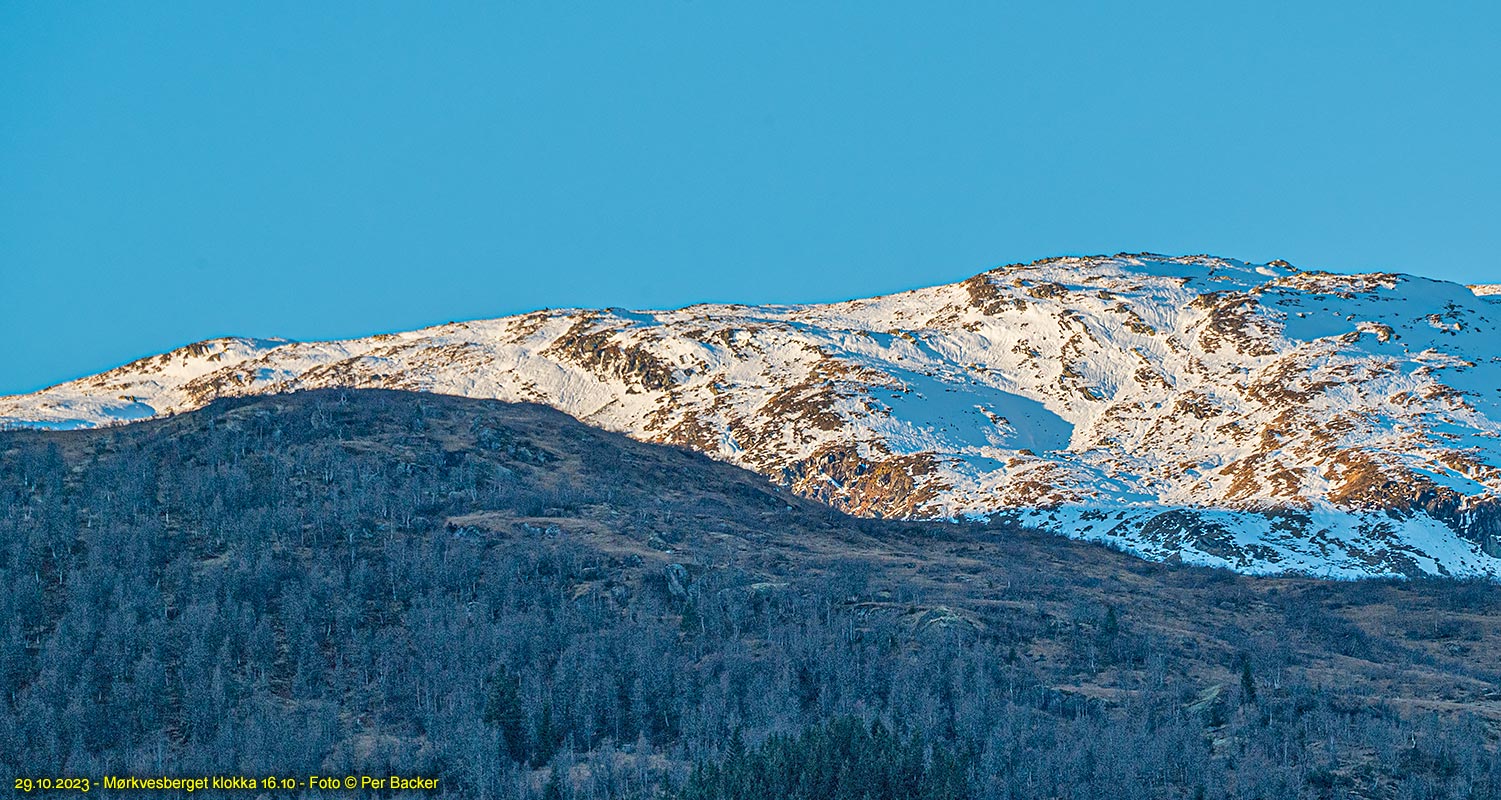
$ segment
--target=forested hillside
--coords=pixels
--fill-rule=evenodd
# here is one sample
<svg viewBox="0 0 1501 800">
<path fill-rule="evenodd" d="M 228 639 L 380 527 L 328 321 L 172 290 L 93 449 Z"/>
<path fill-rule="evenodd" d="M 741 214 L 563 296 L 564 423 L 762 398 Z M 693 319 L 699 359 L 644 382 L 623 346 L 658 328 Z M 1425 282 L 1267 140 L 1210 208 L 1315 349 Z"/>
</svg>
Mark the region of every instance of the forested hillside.
<svg viewBox="0 0 1501 800">
<path fill-rule="evenodd" d="M 1501 589 L 1490 583 L 1434 580 L 1345 582 L 1260 577 L 1140 560 L 1091 545 L 1019 529 L 851 519 L 708 457 L 592 429 L 550 408 L 402 392 L 330 390 L 216 402 L 191 414 L 96 431 L 0 433 L 0 770 L 8 774 L 422 774 L 440 776 L 442 796 L 535 798 L 1473 798 L 1501 796 Z"/>
</svg>

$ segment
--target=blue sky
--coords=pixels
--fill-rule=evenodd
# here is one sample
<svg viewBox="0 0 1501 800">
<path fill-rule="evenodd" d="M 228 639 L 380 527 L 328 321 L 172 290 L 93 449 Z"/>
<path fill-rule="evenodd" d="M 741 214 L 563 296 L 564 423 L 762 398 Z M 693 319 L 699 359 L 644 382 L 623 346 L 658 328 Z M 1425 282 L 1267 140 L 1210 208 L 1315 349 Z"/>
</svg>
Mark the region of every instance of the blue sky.
<svg viewBox="0 0 1501 800">
<path fill-rule="evenodd" d="M 1061 254 L 1137 251 L 1216 254 L 1344 271 L 1390 269 L 1470 282 L 1499 282 L 1501 12 L 1483 3 L 709 3 L 660 3 L 8 3 L 0 14 L 0 393 L 27 391 L 212 335 L 335 338 L 557 306 L 673 307 L 701 301 L 806 302 L 864 296 L 961 279 L 997 264 Z"/>
</svg>

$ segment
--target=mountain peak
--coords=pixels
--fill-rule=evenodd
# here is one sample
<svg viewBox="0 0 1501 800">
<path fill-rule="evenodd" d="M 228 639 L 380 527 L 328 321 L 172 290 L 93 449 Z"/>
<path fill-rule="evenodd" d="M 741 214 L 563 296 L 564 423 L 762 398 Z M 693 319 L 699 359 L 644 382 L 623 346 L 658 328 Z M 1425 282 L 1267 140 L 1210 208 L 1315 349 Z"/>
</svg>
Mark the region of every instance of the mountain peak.
<svg viewBox="0 0 1501 800">
<path fill-rule="evenodd" d="M 809 497 L 858 514 L 917 517 L 1012 517 L 1156 558 L 1175 557 L 1252 572 L 1297 571 L 1346 576 L 1430 573 L 1501 575 L 1501 368 L 1496 307 L 1462 285 L 1386 273 L 1345 275 L 1207 256 L 1140 253 L 1052 258 L 990 270 L 959 283 L 831 304 L 792 306 L 703 305 L 668 311 L 565 309 L 336 342 L 214 339 L 29 395 L 0 398 L 0 425 L 84 428 L 190 410 L 217 398 L 329 387 L 389 388 L 548 404 L 593 425 L 645 440 L 688 447 L 756 471 Z"/>
<path fill-rule="evenodd" d="M 1049 257 L 1028 263 L 1007 264 L 983 274 L 1037 273 L 1050 275 L 1071 271 L 1080 273 L 1080 278 L 1121 278 L 1140 277 L 1178 279 L 1218 279 L 1222 281 L 1243 280 L 1249 285 L 1298 273 L 1298 269 L 1287 262 L 1279 260 L 1263 264 L 1255 264 L 1205 254 L 1172 256 L 1147 252 L 1123 253 L 1112 255 L 1070 256 Z"/>
</svg>

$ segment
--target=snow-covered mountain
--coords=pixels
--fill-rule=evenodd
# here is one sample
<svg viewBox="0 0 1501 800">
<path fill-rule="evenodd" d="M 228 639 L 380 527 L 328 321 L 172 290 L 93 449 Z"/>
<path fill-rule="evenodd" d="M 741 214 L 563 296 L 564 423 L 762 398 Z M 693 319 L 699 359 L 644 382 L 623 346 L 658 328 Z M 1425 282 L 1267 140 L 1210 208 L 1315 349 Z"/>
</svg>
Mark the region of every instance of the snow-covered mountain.
<svg viewBox="0 0 1501 800">
<path fill-rule="evenodd" d="M 1501 576 L 1501 301 L 1495 287 L 1473 287 L 1397 274 L 1342 275 L 1217 258 L 1122 254 L 1114 257 L 1061 258 L 999 268 L 960 283 L 835 304 L 798 306 L 701 305 L 672 311 L 555 310 L 338 342 L 213 339 L 32 394 L 0 398 L 0 425 L 69 428 L 130 421 L 197 408 L 218 397 L 337 386 L 397 388 L 549 404 L 589 423 L 649 441 L 682 445 L 758 471 L 802 493 L 859 514 L 914 517 L 1012 516 L 1074 536 L 1109 542 L 1151 558 L 1179 558 L 1252 572 L 1296 571 L 1343 577 L 1419 572 Z"/>
</svg>

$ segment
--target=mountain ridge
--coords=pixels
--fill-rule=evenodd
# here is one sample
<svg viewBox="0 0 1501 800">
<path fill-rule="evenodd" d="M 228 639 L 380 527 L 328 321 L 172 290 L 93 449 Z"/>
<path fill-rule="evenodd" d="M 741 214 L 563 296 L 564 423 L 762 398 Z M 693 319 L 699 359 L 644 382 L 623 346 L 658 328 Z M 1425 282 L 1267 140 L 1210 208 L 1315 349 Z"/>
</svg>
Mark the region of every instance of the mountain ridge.
<svg viewBox="0 0 1501 800">
<path fill-rule="evenodd" d="M 1152 559 L 1176 558 L 1251 572 L 1295 572 L 1342 577 L 1400 574 L 1501 575 L 1501 357 L 1493 343 L 1498 313 L 1485 289 L 1393 273 L 1346 275 L 1206 256 L 1121 255 L 1059 258 L 999 267 L 957 283 L 829 304 L 752 306 L 704 304 L 666 311 L 559 309 L 333 342 L 227 338 L 209 340 L 30 394 L 0 398 L 0 424 L 67 428 L 133 421 L 197 408 L 218 397 L 335 387 L 403 389 L 547 404 L 597 426 L 649 441 L 684 446 L 762 473 L 804 495 L 863 516 L 923 518 L 1008 518 L 1115 545 Z"/>
</svg>

